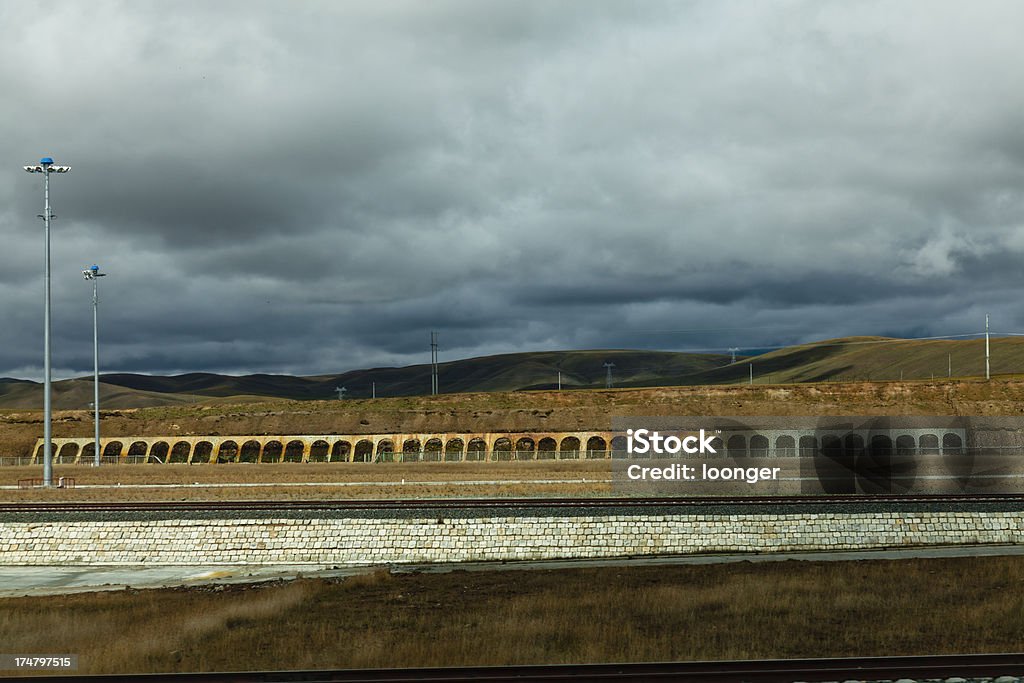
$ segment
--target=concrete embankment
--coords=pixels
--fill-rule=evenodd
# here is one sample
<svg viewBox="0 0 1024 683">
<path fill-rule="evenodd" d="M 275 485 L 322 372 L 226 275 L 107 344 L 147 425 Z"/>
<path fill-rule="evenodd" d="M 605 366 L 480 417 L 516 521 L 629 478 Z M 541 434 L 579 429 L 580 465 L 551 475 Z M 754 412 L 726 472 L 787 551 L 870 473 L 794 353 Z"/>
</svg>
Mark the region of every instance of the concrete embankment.
<svg viewBox="0 0 1024 683">
<path fill-rule="evenodd" d="M 594 503 L 560 508 L 514 504 L 486 508 L 435 506 L 332 507 L 319 510 L 261 510 L 7 512 L 0 515 L 0 565 L 99 565 L 292 564 L 338 566 L 469 561 L 498 561 L 619 557 L 728 552 L 755 553 L 1020 543 L 1024 538 L 1024 504 L 1012 501 L 931 503 L 910 501 L 896 504 L 825 503 L 734 505 L 719 503 L 651 507 Z"/>
</svg>

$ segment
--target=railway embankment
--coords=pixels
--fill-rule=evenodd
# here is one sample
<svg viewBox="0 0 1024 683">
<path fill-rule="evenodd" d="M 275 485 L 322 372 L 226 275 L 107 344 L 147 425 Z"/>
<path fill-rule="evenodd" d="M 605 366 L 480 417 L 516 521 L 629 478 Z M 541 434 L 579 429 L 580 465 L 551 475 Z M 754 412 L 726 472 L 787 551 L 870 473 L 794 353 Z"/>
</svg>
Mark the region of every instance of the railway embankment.
<svg viewBox="0 0 1024 683">
<path fill-rule="evenodd" d="M 608 558 L 728 552 L 759 553 L 1021 543 L 1024 539 L 1024 496 L 809 499 L 572 500 L 388 501 L 166 505 L 155 504 L 76 506 L 5 506 L 0 509 L 0 565 L 155 565 L 219 564 L 351 566 L 441 562 Z"/>
</svg>

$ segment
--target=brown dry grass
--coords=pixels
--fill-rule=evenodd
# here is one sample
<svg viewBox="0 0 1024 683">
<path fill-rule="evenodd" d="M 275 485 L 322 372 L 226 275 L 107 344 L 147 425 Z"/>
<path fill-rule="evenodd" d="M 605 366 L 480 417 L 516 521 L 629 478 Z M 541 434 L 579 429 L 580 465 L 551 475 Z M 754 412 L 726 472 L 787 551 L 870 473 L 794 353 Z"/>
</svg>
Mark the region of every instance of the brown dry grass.
<svg viewBox="0 0 1024 683">
<path fill-rule="evenodd" d="M 95 468 L 85 465 L 54 465 L 54 477 L 73 477 L 77 485 L 107 485 L 106 489 L 24 489 L 0 490 L 0 502 L 79 501 L 181 501 L 339 499 L 360 498 L 567 496 L 607 495 L 612 491 L 609 483 L 576 483 L 580 479 L 603 480 L 610 478 L 610 462 L 606 460 L 544 461 L 509 463 L 314 463 L 187 465 L 120 465 Z M 40 467 L 0 467 L 0 484 L 15 485 L 20 479 L 40 477 Z M 554 484 L 482 483 L 478 485 L 445 485 L 423 486 L 400 483 L 405 482 L 440 482 L 463 481 L 504 482 L 549 480 L 569 482 Z M 288 486 L 305 482 L 326 484 L 333 482 L 392 482 L 392 486 Z M 194 482 L 205 484 L 268 484 L 249 488 L 215 488 L 187 487 Z M 125 485 L 172 484 L 177 488 L 133 489 Z"/>
<path fill-rule="evenodd" d="M 83 673 L 510 664 L 932 654 L 1015 651 L 1024 637 L 1024 557 L 842 562 L 815 562 L 394 575 L 381 572 L 342 581 L 304 580 L 281 584 L 125 592 L 3 600 L 0 636 L 8 652 L 59 652 L 79 654 Z"/>
<path fill-rule="evenodd" d="M 456 394 L 436 396 L 335 401 L 291 401 L 229 402 L 104 411 L 104 434 L 110 436 L 152 435 L 353 434 L 422 432 L 529 431 L 568 431 L 609 428 L 612 416 L 687 415 L 1020 415 L 1024 410 L 1024 378 L 998 378 L 990 382 L 971 380 L 755 385 L 664 387 L 659 388 Z M 42 432 L 41 411 L 0 411 L 0 455 L 27 455 Z M 55 412 L 54 436 L 91 437 L 92 417 L 87 410 Z"/>
</svg>

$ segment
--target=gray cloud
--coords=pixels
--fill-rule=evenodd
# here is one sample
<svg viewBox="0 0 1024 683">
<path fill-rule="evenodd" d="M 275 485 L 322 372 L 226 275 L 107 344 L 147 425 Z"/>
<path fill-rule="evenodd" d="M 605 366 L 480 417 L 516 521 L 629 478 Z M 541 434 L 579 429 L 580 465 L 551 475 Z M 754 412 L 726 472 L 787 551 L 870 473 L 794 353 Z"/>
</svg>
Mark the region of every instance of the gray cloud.
<svg viewBox="0 0 1024 683">
<path fill-rule="evenodd" d="M 744 3 L 432 2 L 177 3 L 173 9 L 143 2 L 57 2 L 0 6 L 0 152 L 8 162 L 0 171 L 0 311 L 0 376 L 39 377 L 41 332 L 41 182 L 18 167 L 48 153 L 75 170 L 54 180 L 54 363 L 60 375 L 86 374 L 91 367 L 89 291 L 79 270 L 96 261 L 111 274 L 100 285 L 104 367 L 111 371 L 333 372 L 363 366 L 423 362 L 431 329 L 441 331 L 443 358 L 554 348 L 695 348 L 761 347 L 847 334 L 952 334 L 980 330 L 987 310 L 1003 331 L 1024 331 L 1018 299 L 1024 243 L 1024 133 L 1019 125 L 1024 59 L 1016 28 L 1024 23 L 1024 7 L 1010 2 L 928 4 L 813 2 Z"/>
</svg>

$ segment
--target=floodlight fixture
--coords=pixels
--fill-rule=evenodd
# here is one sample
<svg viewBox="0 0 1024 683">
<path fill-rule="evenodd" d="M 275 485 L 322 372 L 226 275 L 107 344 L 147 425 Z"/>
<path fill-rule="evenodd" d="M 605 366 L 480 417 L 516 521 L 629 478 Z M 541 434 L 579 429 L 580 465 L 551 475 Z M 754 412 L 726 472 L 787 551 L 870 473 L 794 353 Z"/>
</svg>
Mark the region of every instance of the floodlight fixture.
<svg viewBox="0 0 1024 683">
<path fill-rule="evenodd" d="M 53 215 L 51 211 L 49 195 L 49 178 L 51 173 L 66 173 L 71 170 L 69 166 L 56 165 L 51 157 L 42 157 L 38 164 L 23 166 L 24 170 L 31 173 L 42 173 L 44 178 L 44 213 L 39 216 L 44 221 L 44 243 L 45 247 L 44 272 L 44 419 L 43 452 L 43 487 L 52 487 L 52 397 L 51 364 L 51 288 L 50 265 L 51 258 L 50 237 L 50 225 Z"/>
<path fill-rule="evenodd" d="M 84 279 L 93 283 L 93 295 L 92 299 L 93 315 L 93 340 L 94 362 L 94 400 L 92 404 L 94 411 L 94 466 L 98 467 L 101 463 L 100 436 L 99 385 L 98 338 L 98 278 L 106 276 L 106 273 L 102 273 L 96 264 L 82 271 Z"/>
</svg>

